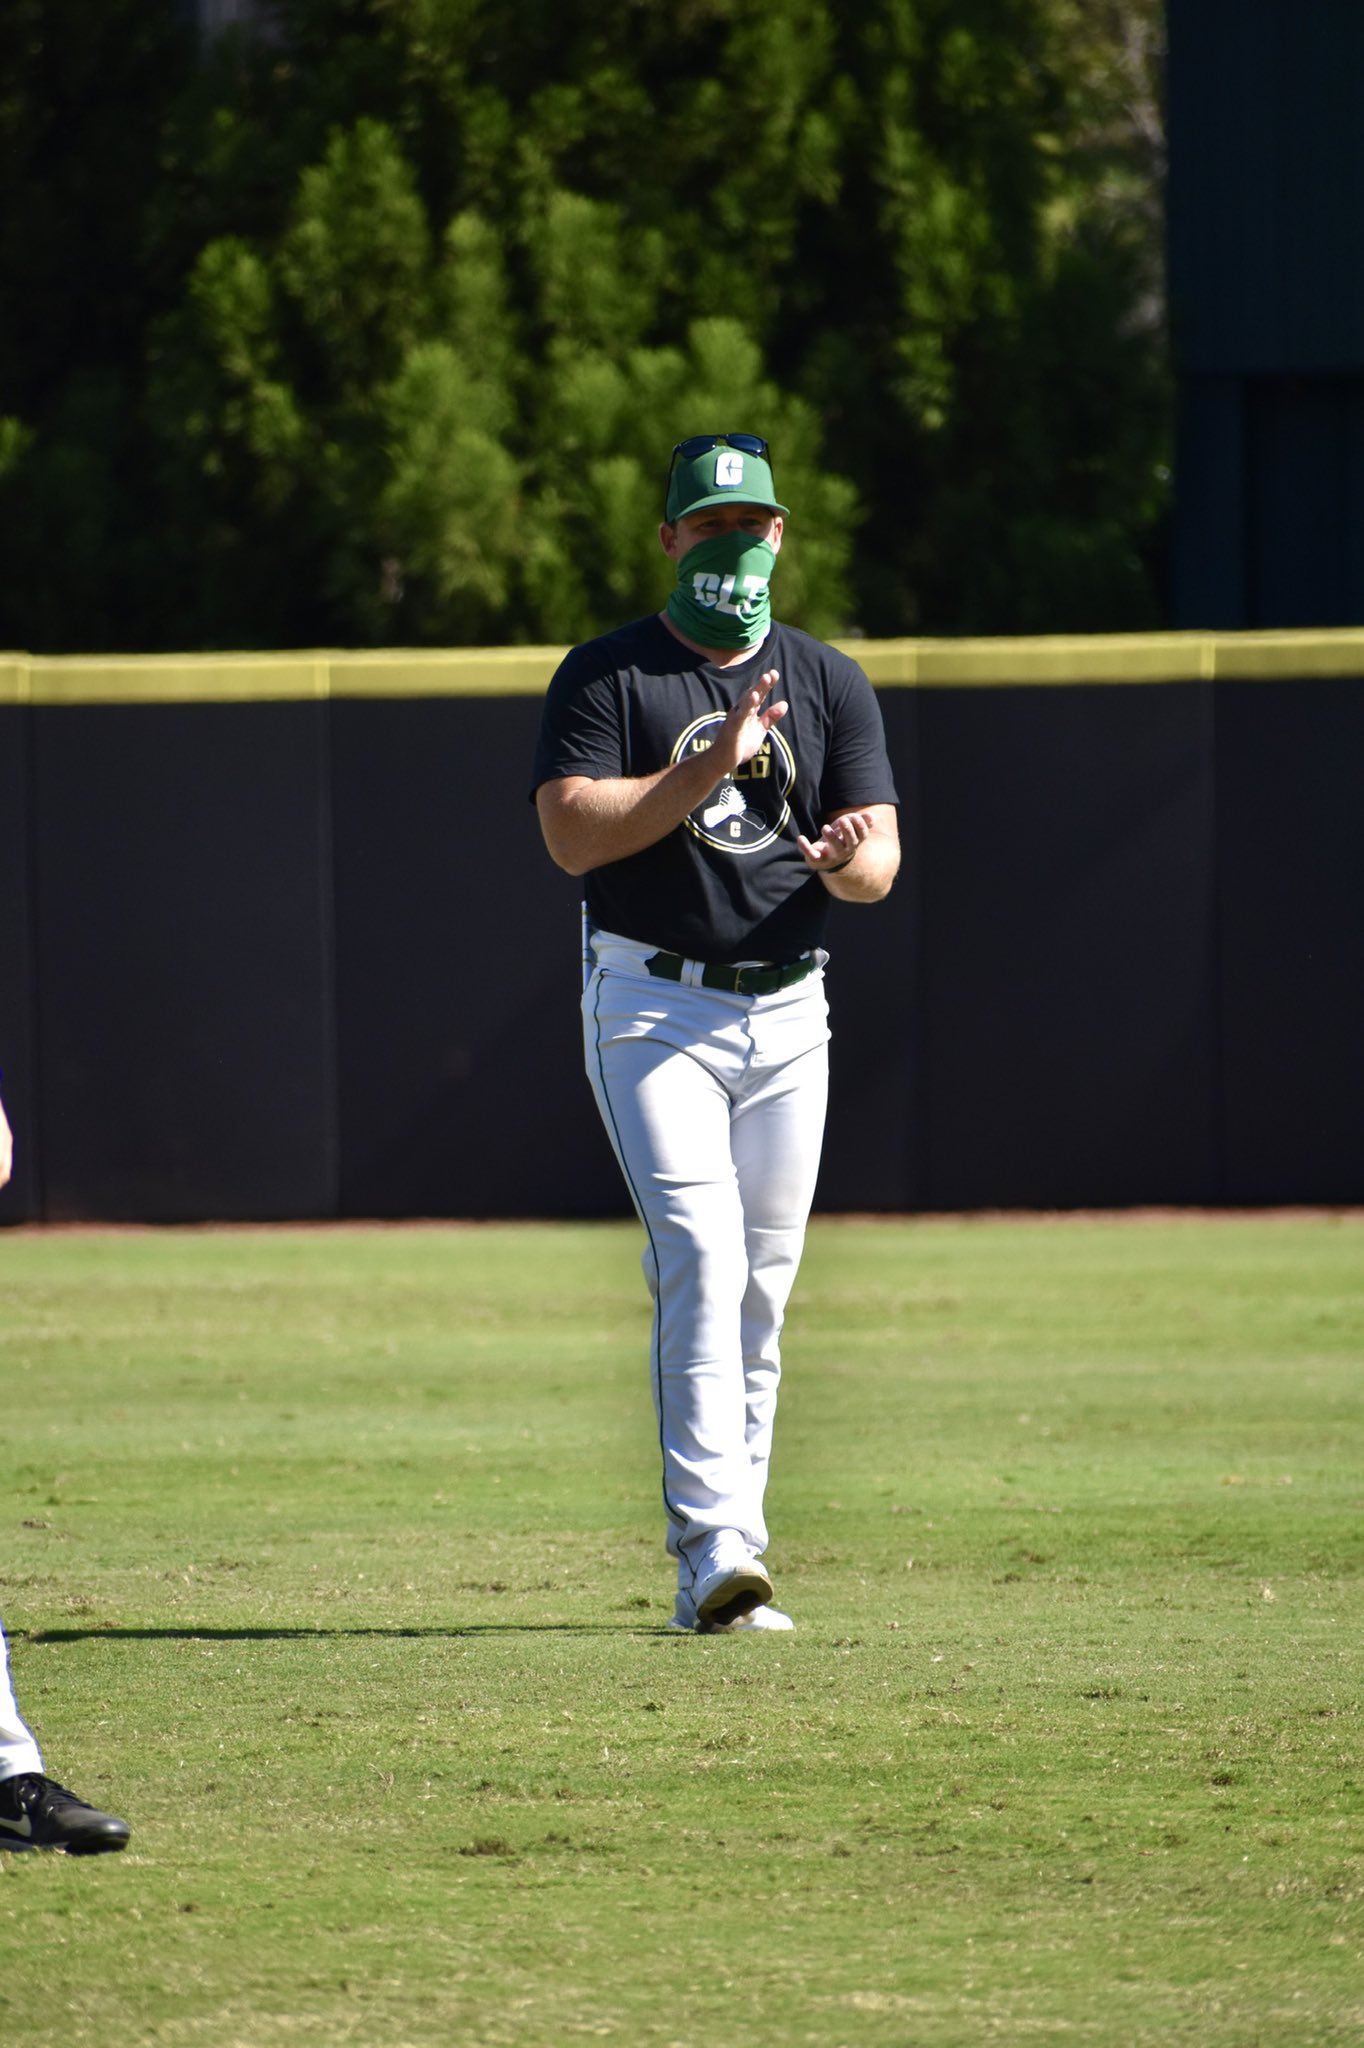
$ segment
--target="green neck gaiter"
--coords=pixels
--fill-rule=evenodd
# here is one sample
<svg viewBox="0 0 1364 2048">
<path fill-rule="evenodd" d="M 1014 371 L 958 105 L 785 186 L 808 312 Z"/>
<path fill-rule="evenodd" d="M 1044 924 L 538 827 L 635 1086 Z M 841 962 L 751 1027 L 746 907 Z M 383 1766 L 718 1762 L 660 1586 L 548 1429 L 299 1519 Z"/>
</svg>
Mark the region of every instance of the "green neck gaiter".
<svg viewBox="0 0 1364 2048">
<path fill-rule="evenodd" d="M 769 543 L 739 530 L 696 543 L 678 564 L 676 583 L 667 601 L 667 615 L 688 638 L 700 645 L 726 649 L 755 647 L 763 641 L 771 626 L 769 580 L 777 554 Z"/>
</svg>

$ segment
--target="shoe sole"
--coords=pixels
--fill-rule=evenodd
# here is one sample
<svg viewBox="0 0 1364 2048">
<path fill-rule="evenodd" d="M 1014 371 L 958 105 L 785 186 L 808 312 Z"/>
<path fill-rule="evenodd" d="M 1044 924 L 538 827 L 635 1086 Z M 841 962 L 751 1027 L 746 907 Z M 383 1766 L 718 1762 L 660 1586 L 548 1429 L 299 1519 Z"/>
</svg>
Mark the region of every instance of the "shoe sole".
<svg viewBox="0 0 1364 2048">
<path fill-rule="evenodd" d="M 754 1562 L 740 1567 L 714 1588 L 699 1604 L 697 1610 L 697 1625 L 715 1624 L 722 1627 L 745 1616 L 755 1608 L 770 1603 L 774 1594 L 774 1587 L 764 1570 Z"/>
<path fill-rule="evenodd" d="M 687 1622 L 674 1615 L 665 1625 L 667 1632 L 710 1635 L 718 1633 L 745 1634 L 785 1633 L 794 1631 L 795 1625 L 788 1615 L 777 1621 L 761 1619 L 765 1610 L 760 1606 L 736 1621 L 725 1624 Z M 768 1608 L 767 1613 L 776 1613 Z"/>
<path fill-rule="evenodd" d="M 119 1852 L 127 1847 L 130 1838 L 127 1833 L 120 1836 L 82 1837 L 65 1840 L 32 1840 L 0 1836 L 0 1853 L 53 1853 L 77 1856 L 87 1856 Z"/>
<path fill-rule="evenodd" d="M 759 1634 L 793 1632 L 795 1626 L 789 1616 L 783 1616 L 780 1620 L 764 1619 L 764 1615 L 774 1615 L 776 1610 L 760 1607 L 728 1624 L 708 1623 L 701 1626 L 701 1633 Z"/>
</svg>

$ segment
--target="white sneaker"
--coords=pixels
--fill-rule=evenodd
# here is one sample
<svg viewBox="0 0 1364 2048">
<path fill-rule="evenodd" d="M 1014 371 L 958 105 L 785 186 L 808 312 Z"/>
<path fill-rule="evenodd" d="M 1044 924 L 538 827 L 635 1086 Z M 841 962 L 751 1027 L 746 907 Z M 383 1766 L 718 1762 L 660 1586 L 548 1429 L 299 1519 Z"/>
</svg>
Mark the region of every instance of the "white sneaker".
<svg viewBox="0 0 1364 2048">
<path fill-rule="evenodd" d="M 769 1605 L 763 1604 L 736 1620 L 726 1623 L 710 1623 L 698 1624 L 698 1633 L 738 1633 L 772 1631 L 794 1631 L 795 1624 L 789 1615 Z"/>
<path fill-rule="evenodd" d="M 742 1561 L 717 1567 L 693 1586 L 692 1597 L 698 1626 L 708 1623 L 727 1625 L 771 1601 L 774 1589 L 771 1580 L 756 1558 L 748 1557 Z"/>
<path fill-rule="evenodd" d="M 738 1619 L 728 1623 L 710 1622 L 697 1622 L 689 1618 L 680 1607 L 666 1625 L 670 1631 L 705 1634 L 780 1631 L 793 1631 L 795 1626 L 790 1616 L 768 1605 L 761 1605 Z"/>
</svg>

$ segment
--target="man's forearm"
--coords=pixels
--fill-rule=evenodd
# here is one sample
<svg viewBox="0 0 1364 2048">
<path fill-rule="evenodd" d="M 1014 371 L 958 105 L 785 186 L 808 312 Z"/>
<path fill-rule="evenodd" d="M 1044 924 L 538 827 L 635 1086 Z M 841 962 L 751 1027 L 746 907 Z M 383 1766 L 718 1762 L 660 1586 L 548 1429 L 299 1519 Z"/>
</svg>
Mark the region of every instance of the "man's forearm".
<svg viewBox="0 0 1364 2048">
<path fill-rule="evenodd" d="M 538 807 L 547 847 L 556 863 L 574 876 L 631 856 L 667 837 L 716 788 L 728 770 L 718 768 L 709 748 L 645 777 L 595 780 L 573 778 L 568 784 L 548 785 L 541 792 Z"/>
<path fill-rule="evenodd" d="M 576 876 L 640 852 L 667 836 L 740 765 L 753 757 L 766 741 L 768 732 L 787 714 L 786 701 L 770 701 L 779 671 L 769 668 L 754 685 L 743 690 L 722 721 L 711 743 L 644 777 L 597 779 L 573 775 L 543 783 L 537 792 L 537 807 L 547 847 L 557 865 Z"/>
</svg>

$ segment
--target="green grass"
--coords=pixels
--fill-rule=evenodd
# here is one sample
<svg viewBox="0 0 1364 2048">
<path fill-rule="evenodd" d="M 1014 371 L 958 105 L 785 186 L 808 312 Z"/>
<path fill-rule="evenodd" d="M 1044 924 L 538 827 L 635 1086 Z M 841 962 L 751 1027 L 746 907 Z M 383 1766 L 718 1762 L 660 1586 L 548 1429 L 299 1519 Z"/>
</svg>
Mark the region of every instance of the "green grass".
<svg viewBox="0 0 1364 2048">
<path fill-rule="evenodd" d="M 54 1774 L 131 1819 L 133 1846 L 115 1859 L 0 1855 L 0 2037 L 8 2048 L 55 2044 L 535 2048 L 594 2039 L 669 2048 L 971 2048 L 978 2042 L 1300 2047 L 1364 2037 L 1364 1219 L 1273 1217 L 817 1223 L 792 1308 L 771 1506 L 773 1573 L 799 1632 L 763 1640 L 673 1637 L 646 1372 L 647 1311 L 629 1226 L 0 1235 L 0 1362 L 9 1478 L 0 1523 L 0 1594 L 20 1697 Z"/>
</svg>

